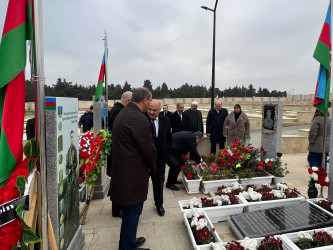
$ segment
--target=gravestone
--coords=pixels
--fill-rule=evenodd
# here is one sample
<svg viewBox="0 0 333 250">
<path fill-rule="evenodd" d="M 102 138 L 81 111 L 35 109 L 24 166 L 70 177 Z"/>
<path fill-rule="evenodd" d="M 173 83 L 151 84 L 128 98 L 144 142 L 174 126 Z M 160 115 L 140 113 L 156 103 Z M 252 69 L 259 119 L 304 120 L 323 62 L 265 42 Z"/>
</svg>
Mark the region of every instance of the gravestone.
<svg viewBox="0 0 333 250">
<path fill-rule="evenodd" d="M 261 141 L 261 145 L 265 150 L 267 154 L 266 156 L 270 158 L 276 158 L 276 153 L 281 151 L 282 130 L 283 108 L 283 101 L 264 101 L 262 109 L 262 128 Z"/>
<path fill-rule="evenodd" d="M 97 179 L 96 182 L 94 193 L 92 199 L 103 199 L 106 195 L 108 192 L 111 178 L 106 174 L 106 160 L 105 163 L 101 169 L 101 174 L 99 174 Z M 94 105 L 94 114 L 93 118 L 94 132 L 94 137 L 102 127 L 102 103 L 100 102 L 94 102 L 93 107 Z"/>
<path fill-rule="evenodd" d="M 253 212 L 234 215 L 228 218 L 228 222 L 238 239 L 242 239 L 246 237 L 254 238 L 261 237 L 271 234 L 275 235 L 280 234 L 312 229 L 324 227 L 333 225 L 333 216 L 318 208 L 310 203 L 305 202 L 303 203 L 294 204 L 268 209 L 255 211 Z"/>
<path fill-rule="evenodd" d="M 45 97 L 45 104 L 46 145 L 47 182 L 48 202 L 48 210 L 50 215 L 57 244 L 60 250 L 67 249 L 82 249 L 84 242 L 84 236 L 79 220 L 79 161 L 78 130 L 77 126 L 78 116 L 78 98 Z"/>
</svg>

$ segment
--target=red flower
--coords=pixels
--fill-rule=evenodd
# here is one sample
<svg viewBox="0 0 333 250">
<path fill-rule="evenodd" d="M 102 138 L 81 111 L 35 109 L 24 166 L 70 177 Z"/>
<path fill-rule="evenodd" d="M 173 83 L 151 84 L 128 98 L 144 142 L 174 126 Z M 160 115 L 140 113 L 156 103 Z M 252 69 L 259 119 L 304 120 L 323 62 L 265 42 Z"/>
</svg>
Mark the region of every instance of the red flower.
<svg viewBox="0 0 333 250">
<path fill-rule="evenodd" d="M 310 174 L 314 173 L 313 172 L 312 168 L 308 168 L 308 173 Z"/>
<path fill-rule="evenodd" d="M 261 161 L 260 160 L 259 165 L 263 165 L 264 163 L 265 162 Z"/>
<path fill-rule="evenodd" d="M 263 170 L 263 167 L 262 166 L 258 166 L 258 170 Z"/>
<path fill-rule="evenodd" d="M 262 154 L 265 155 L 268 153 L 265 151 L 263 151 Z"/>
<path fill-rule="evenodd" d="M 187 175 L 187 179 L 191 179 L 193 177 L 192 174 L 188 173 Z"/>
<path fill-rule="evenodd" d="M 189 158 L 189 155 L 185 155 L 185 158 Z"/>
<path fill-rule="evenodd" d="M 79 184 L 81 184 L 83 180 L 82 177 L 79 177 Z"/>
<path fill-rule="evenodd" d="M 267 166 L 272 167 L 273 166 L 271 162 L 270 161 L 267 165 Z"/>
<path fill-rule="evenodd" d="M 280 158 L 282 155 L 282 153 L 281 152 L 277 152 L 277 156 Z"/>
<path fill-rule="evenodd" d="M 263 146 L 262 148 L 261 146 L 260 151 L 262 151 L 263 153 L 264 149 Z"/>
<path fill-rule="evenodd" d="M 215 174 L 216 173 L 216 169 L 211 169 L 211 172 Z"/>
<path fill-rule="evenodd" d="M 212 155 L 210 154 L 212 153 L 207 153 L 208 156 Z"/>
<path fill-rule="evenodd" d="M 180 169 L 183 170 L 184 170 L 185 166 L 181 166 Z"/>
</svg>

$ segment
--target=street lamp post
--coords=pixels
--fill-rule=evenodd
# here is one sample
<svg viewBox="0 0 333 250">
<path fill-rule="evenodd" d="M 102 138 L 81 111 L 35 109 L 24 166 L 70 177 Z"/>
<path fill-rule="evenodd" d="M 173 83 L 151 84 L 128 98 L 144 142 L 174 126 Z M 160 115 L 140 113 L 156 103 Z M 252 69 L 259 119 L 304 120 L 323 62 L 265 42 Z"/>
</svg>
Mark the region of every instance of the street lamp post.
<svg viewBox="0 0 333 250">
<path fill-rule="evenodd" d="M 212 61 L 212 78 L 211 95 L 211 106 L 212 110 L 214 108 L 215 86 L 215 39 L 216 21 L 216 10 L 218 2 L 218 0 L 216 0 L 214 9 L 209 8 L 205 6 L 201 6 L 203 9 L 212 11 L 214 14 L 213 31 L 213 44 Z"/>
</svg>

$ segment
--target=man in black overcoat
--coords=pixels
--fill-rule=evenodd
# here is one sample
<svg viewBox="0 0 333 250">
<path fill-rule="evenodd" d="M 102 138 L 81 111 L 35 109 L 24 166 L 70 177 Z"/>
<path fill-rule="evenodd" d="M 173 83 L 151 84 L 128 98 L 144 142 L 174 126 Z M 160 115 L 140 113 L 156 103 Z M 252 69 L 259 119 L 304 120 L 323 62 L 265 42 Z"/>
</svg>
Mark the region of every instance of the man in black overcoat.
<svg viewBox="0 0 333 250">
<path fill-rule="evenodd" d="M 166 160 L 169 150 L 171 147 L 172 134 L 171 133 L 170 120 L 162 114 L 158 114 L 161 108 L 161 102 L 155 99 L 151 103 L 148 112 L 149 119 L 152 124 L 152 132 L 155 145 L 157 151 L 156 168 L 156 172 L 151 174 L 153 186 L 154 198 L 156 208 L 157 212 L 160 216 L 164 216 L 165 212 L 163 205 L 163 189 L 165 178 L 165 172 Z"/>
<path fill-rule="evenodd" d="M 177 110 L 171 115 L 170 122 L 172 130 L 172 134 L 183 131 L 187 131 L 186 130 L 188 126 L 188 118 L 187 114 L 184 113 L 184 104 L 182 103 L 177 103 Z"/>
<path fill-rule="evenodd" d="M 108 129 L 112 132 L 113 125 L 116 118 L 120 112 L 131 100 L 132 96 L 132 92 L 128 91 L 127 91 L 122 94 L 120 102 L 116 102 L 113 107 L 110 111 L 108 115 Z M 112 216 L 115 217 L 122 217 L 122 214 L 121 205 L 116 203 L 117 202 L 113 202 L 112 205 Z M 112 152 L 113 148 L 111 143 L 111 150 L 110 154 L 107 158 L 107 175 L 111 176 L 112 160 Z M 110 194 L 110 190 L 109 188 L 109 192 Z"/>
<path fill-rule="evenodd" d="M 166 104 L 164 105 L 163 106 L 163 111 L 162 111 L 159 113 L 169 118 L 170 120 L 172 113 L 173 112 L 168 111 L 168 105 Z"/>
<path fill-rule="evenodd" d="M 209 151 L 213 154 L 216 154 L 216 144 L 219 144 L 219 150 L 224 149 L 225 145 L 226 138 L 223 135 L 223 125 L 225 120 L 228 115 L 228 113 L 227 109 L 223 108 L 222 107 L 222 101 L 218 99 L 215 103 L 215 108 L 211 109 L 208 114 L 206 124 L 206 133 L 208 137 L 210 137 L 211 146 L 211 150 Z"/>
<path fill-rule="evenodd" d="M 199 131 L 193 133 L 189 131 L 184 131 L 173 134 L 172 141 L 171 151 L 167 158 L 167 163 L 170 168 L 169 170 L 167 182 L 166 187 L 172 190 L 180 190 L 175 184 L 179 184 L 177 178 L 180 172 L 180 167 L 185 164 L 184 160 L 181 156 L 186 155 L 190 152 L 193 157 L 195 162 L 199 165 L 203 163 L 200 155 L 197 150 L 197 145 L 203 141 L 203 134 Z"/>
</svg>

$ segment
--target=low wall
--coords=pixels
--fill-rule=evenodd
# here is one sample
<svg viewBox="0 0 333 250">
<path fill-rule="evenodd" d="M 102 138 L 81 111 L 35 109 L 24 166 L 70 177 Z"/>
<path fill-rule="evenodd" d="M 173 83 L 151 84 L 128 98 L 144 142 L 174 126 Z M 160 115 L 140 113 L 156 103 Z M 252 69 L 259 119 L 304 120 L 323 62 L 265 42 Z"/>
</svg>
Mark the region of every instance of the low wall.
<svg viewBox="0 0 333 250">
<path fill-rule="evenodd" d="M 283 154 L 305 153 L 309 152 L 308 151 L 308 138 L 303 136 L 293 135 L 282 135 L 282 141 L 281 150 Z"/>
<path fill-rule="evenodd" d="M 299 124 L 310 124 L 313 118 L 314 114 L 314 112 L 310 111 L 298 111 L 297 114 L 297 120 Z"/>
</svg>

